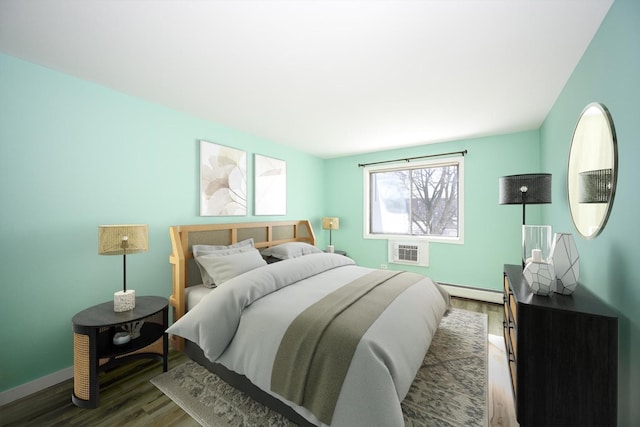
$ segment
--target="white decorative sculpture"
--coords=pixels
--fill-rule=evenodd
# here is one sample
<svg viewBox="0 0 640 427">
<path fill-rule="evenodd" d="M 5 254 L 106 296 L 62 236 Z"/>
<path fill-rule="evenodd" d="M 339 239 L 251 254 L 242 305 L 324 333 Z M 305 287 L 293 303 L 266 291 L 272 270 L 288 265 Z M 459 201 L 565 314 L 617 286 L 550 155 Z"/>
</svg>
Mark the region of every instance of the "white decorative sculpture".
<svg viewBox="0 0 640 427">
<path fill-rule="evenodd" d="M 139 337 L 140 337 L 141 332 L 143 324 L 144 324 L 144 320 L 138 320 L 140 321 L 135 321 L 128 324 L 123 325 L 123 329 L 127 331 L 131 336 L 131 339 L 135 339 Z"/>
<path fill-rule="evenodd" d="M 556 275 L 554 269 L 554 265 L 550 263 L 544 262 L 528 261 L 523 272 L 524 277 L 534 294 L 546 296 L 550 294 L 554 283 L 556 282 Z"/>
<path fill-rule="evenodd" d="M 551 251 L 551 257 L 555 268 L 555 272 L 557 279 L 552 288 L 553 292 L 566 295 L 571 294 L 577 287 L 579 276 L 579 255 L 572 234 L 568 233 L 555 233 Z"/>
</svg>

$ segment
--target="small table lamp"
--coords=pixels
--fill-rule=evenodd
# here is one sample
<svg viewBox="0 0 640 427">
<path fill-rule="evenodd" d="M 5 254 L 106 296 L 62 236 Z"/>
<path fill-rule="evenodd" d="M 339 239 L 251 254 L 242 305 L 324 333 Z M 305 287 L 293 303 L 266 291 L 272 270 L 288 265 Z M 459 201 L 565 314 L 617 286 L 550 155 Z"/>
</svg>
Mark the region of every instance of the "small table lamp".
<svg viewBox="0 0 640 427">
<path fill-rule="evenodd" d="M 499 204 L 522 204 L 522 224 L 524 233 L 526 214 L 526 204 L 546 204 L 551 203 L 551 191 L 552 175 L 547 173 L 535 173 L 533 174 L 523 174 L 504 176 L 499 179 Z M 523 268 L 525 267 L 526 253 L 524 238 L 523 241 Z"/>
<path fill-rule="evenodd" d="M 99 255 L 123 255 L 123 290 L 114 293 L 114 312 L 121 312 L 131 310 L 135 307 L 135 290 L 127 290 L 126 283 L 126 255 L 148 251 L 148 225 L 144 224 L 131 224 L 127 225 L 99 225 Z"/>
<path fill-rule="evenodd" d="M 334 247 L 332 244 L 332 230 L 339 230 L 339 218 L 335 217 L 324 217 L 322 220 L 322 228 L 326 230 L 328 229 L 330 233 L 330 242 L 327 248 L 327 252 L 332 253 L 334 252 Z"/>
</svg>

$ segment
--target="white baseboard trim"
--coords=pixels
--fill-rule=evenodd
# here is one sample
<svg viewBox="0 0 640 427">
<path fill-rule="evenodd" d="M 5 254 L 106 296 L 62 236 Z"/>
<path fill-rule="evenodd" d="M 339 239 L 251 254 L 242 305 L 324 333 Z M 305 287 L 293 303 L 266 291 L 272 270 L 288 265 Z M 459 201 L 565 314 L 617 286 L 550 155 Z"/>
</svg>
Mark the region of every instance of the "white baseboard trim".
<svg viewBox="0 0 640 427">
<path fill-rule="evenodd" d="M 503 304 L 503 293 L 499 291 L 485 289 L 473 288 L 461 285 L 455 285 L 451 284 L 439 283 L 443 288 L 449 292 L 451 296 L 482 301 L 492 303 Z"/>
<path fill-rule="evenodd" d="M 73 367 L 69 367 L 18 386 L 0 393 L 0 406 L 5 405 L 34 393 L 72 378 L 74 373 Z M 72 399 L 70 395 L 68 399 Z"/>
</svg>

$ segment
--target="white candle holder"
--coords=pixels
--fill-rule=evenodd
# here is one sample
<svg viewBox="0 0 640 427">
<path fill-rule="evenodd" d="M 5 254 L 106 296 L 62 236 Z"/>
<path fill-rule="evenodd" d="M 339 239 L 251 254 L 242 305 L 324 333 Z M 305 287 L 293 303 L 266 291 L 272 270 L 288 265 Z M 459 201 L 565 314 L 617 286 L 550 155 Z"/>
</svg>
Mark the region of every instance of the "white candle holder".
<svg viewBox="0 0 640 427">
<path fill-rule="evenodd" d="M 550 258 L 552 242 L 552 230 L 551 226 L 545 225 L 522 225 L 522 231 L 523 265 L 524 265 L 533 260 L 533 250 L 540 250 L 540 262 L 549 262 Z"/>
</svg>

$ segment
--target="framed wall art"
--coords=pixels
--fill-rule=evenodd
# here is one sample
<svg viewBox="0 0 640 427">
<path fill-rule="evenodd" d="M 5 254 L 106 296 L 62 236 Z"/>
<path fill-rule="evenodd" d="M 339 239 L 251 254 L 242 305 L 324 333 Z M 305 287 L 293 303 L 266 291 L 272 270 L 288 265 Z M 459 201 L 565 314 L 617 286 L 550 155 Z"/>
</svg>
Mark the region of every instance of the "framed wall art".
<svg viewBox="0 0 640 427">
<path fill-rule="evenodd" d="M 286 215 L 287 188 L 286 165 L 285 161 L 257 154 L 254 157 L 255 183 L 254 187 L 255 195 L 255 215 Z"/>
<path fill-rule="evenodd" d="M 247 214 L 247 186 L 246 175 L 247 165 L 246 152 L 236 149 L 200 140 L 200 216 L 241 216 Z"/>
</svg>

